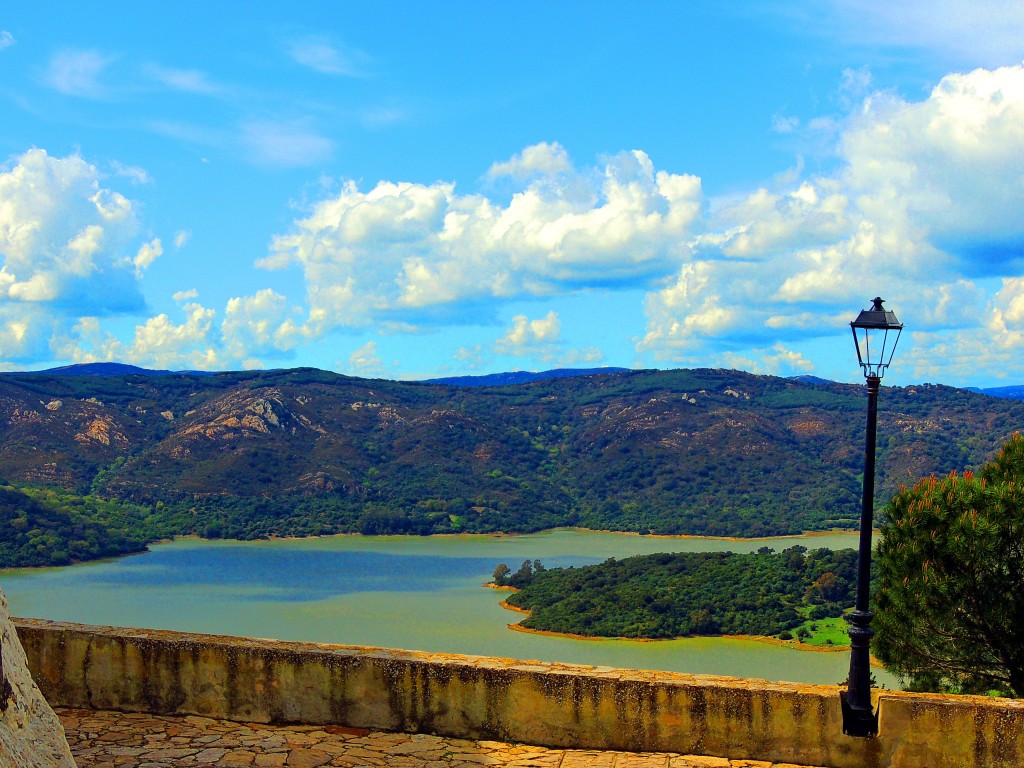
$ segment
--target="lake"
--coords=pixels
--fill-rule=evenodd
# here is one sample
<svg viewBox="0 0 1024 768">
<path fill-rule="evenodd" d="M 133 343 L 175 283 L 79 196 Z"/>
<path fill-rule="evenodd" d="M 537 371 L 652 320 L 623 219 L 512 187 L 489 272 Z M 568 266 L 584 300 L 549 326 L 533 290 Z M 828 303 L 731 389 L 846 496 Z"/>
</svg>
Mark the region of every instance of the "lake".
<svg viewBox="0 0 1024 768">
<path fill-rule="evenodd" d="M 482 587 L 501 561 L 515 570 L 524 559 L 539 559 L 548 567 L 582 565 L 653 552 L 721 551 L 750 552 L 766 545 L 780 550 L 798 543 L 811 548 L 856 548 L 856 533 L 738 541 L 721 539 L 653 537 L 573 530 L 558 530 L 519 536 L 340 536 L 308 539 L 244 542 L 185 539 L 153 545 L 148 553 L 60 568 L 0 570 L 0 581 L 13 615 L 94 624 L 169 629 L 194 632 L 482 655 L 831 684 L 847 677 L 849 654 L 801 651 L 754 641 L 723 638 L 689 638 L 664 641 L 584 640 L 527 634 L 506 629 L 521 617 L 499 606 L 504 593 Z M 896 688 L 895 679 L 876 669 L 879 682 Z"/>
</svg>

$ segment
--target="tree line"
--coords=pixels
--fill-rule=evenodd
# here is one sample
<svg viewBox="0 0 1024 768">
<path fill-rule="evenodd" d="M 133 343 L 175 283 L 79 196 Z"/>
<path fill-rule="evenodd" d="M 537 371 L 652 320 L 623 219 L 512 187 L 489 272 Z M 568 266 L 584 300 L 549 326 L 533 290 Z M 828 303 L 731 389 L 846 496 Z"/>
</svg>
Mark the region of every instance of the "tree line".
<svg viewBox="0 0 1024 768">
<path fill-rule="evenodd" d="M 795 629 L 809 619 L 836 617 L 853 606 L 857 559 L 855 550 L 809 549 L 798 545 L 779 552 L 766 548 L 750 554 L 721 553 L 668 553 L 636 556 L 589 566 L 547 569 L 538 561 L 525 561 L 515 573 L 503 563 L 494 570 L 494 584 L 520 589 L 505 600 L 509 605 L 532 612 L 520 623 L 527 628 L 587 636 L 643 638 L 666 638 L 694 635 L 753 635 L 776 636 Z"/>
</svg>

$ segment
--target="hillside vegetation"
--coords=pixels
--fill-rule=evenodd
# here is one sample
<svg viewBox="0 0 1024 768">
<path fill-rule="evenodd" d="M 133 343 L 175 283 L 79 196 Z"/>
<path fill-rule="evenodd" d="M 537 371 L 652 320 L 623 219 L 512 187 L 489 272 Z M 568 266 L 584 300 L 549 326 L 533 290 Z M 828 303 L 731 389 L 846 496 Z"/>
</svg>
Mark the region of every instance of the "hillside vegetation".
<svg viewBox="0 0 1024 768">
<path fill-rule="evenodd" d="M 509 580 L 522 590 L 507 597 L 506 604 L 532 612 L 520 625 L 532 629 L 587 636 L 646 638 L 658 639 L 694 635 L 780 635 L 796 628 L 809 619 L 818 620 L 839 617 L 854 604 L 857 558 L 855 550 L 808 550 L 796 545 L 779 553 L 766 548 L 756 553 L 674 553 L 643 555 L 576 568 L 530 569 L 525 566 Z"/>
<path fill-rule="evenodd" d="M 58 565 L 143 551 L 146 544 L 159 536 L 146 510 L 131 505 L 47 490 L 31 489 L 20 491 L 12 487 L 0 485 L 0 567 L 21 567 Z"/>
<path fill-rule="evenodd" d="M 675 534 L 759 536 L 855 526 L 858 517 L 866 397 L 862 386 L 803 382 L 726 370 L 631 371 L 545 380 L 520 385 L 473 387 L 357 379 L 312 369 L 206 375 L 67 376 L 48 373 L 0 374 L 0 478 L 13 486 L 119 500 L 145 512 L 146 531 L 243 538 L 340 532 L 411 533 L 526 531 L 565 526 Z M 1024 421 L 1024 403 L 936 385 L 882 389 L 879 419 L 879 501 L 882 505 L 902 482 L 983 464 Z"/>
</svg>

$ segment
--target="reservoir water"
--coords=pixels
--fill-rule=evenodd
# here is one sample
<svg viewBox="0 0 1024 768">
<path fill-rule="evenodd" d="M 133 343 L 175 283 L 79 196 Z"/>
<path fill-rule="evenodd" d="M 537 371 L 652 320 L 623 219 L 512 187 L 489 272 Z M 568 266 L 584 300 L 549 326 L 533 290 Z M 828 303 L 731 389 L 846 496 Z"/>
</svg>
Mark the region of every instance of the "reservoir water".
<svg viewBox="0 0 1024 768">
<path fill-rule="evenodd" d="M 830 684 L 846 679 L 849 654 L 802 651 L 755 641 L 724 638 L 689 638 L 665 641 L 585 640 L 527 634 L 506 628 L 521 617 L 499 606 L 503 593 L 482 587 L 501 561 L 515 570 L 524 559 L 539 559 L 548 567 L 581 565 L 643 553 L 697 551 L 751 552 L 765 545 L 780 550 L 798 543 L 808 547 L 855 548 L 855 533 L 757 540 L 644 537 L 626 534 L 559 530 L 522 536 L 382 537 L 343 536 L 307 539 L 242 542 L 183 539 L 155 545 L 145 554 L 60 568 L 0 570 L 0 582 L 14 615 L 84 623 L 457 653 Z M 897 688 L 894 678 L 876 669 L 878 683 Z"/>
</svg>

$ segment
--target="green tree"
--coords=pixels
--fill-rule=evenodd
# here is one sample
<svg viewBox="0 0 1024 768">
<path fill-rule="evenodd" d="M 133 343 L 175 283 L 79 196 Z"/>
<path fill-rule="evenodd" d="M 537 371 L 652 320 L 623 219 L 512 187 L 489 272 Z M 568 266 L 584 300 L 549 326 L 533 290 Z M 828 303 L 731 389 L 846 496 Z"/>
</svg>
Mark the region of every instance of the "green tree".
<svg viewBox="0 0 1024 768">
<path fill-rule="evenodd" d="M 971 692 L 997 689 L 1018 697 L 1024 695 L 1024 438 L 1015 434 L 994 461 L 984 467 L 980 477 L 970 472 L 923 480 L 910 490 L 905 488 L 889 502 L 877 554 L 878 582 L 875 599 L 875 653 L 889 669 L 909 679 L 911 688 Z"/>
<path fill-rule="evenodd" d="M 495 585 L 504 586 L 507 584 L 509 576 L 511 573 L 511 569 L 504 563 L 500 563 L 495 569 L 492 577 L 492 581 Z"/>
<path fill-rule="evenodd" d="M 517 571 L 510 576 L 509 583 L 510 585 L 521 589 L 532 581 L 534 574 L 534 569 L 530 560 L 525 560 Z"/>
</svg>

